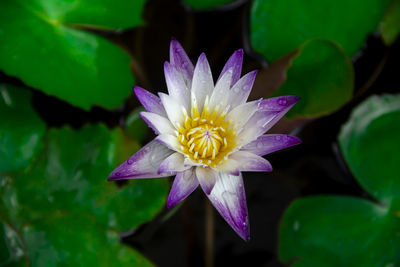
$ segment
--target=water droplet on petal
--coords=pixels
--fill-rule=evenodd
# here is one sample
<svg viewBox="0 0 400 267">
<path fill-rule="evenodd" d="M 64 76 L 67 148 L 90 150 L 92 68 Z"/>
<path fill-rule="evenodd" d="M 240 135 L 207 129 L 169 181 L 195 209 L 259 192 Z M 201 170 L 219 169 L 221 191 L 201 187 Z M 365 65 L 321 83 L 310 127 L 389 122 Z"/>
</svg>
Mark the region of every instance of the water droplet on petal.
<svg viewBox="0 0 400 267">
<path fill-rule="evenodd" d="M 276 135 L 275 138 L 277 141 L 281 140 L 281 136 L 280 135 Z"/>
<path fill-rule="evenodd" d="M 248 91 L 249 90 L 249 86 L 248 85 L 244 85 L 242 89 L 244 91 Z"/>
<path fill-rule="evenodd" d="M 283 106 L 286 105 L 287 101 L 284 99 L 282 98 L 278 100 L 278 104 Z"/>
<path fill-rule="evenodd" d="M 236 86 L 231 89 L 235 92 L 233 93 L 239 93 L 240 90 L 238 86 Z"/>
<path fill-rule="evenodd" d="M 122 175 L 118 172 L 115 172 L 114 174 L 115 176 L 119 176 Z"/>
<path fill-rule="evenodd" d="M 262 142 L 258 142 L 256 145 L 256 147 L 260 149 L 264 146 Z"/>
<path fill-rule="evenodd" d="M 129 164 L 130 166 L 133 162 L 133 160 L 129 159 L 127 161 L 128 166 Z"/>
</svg>

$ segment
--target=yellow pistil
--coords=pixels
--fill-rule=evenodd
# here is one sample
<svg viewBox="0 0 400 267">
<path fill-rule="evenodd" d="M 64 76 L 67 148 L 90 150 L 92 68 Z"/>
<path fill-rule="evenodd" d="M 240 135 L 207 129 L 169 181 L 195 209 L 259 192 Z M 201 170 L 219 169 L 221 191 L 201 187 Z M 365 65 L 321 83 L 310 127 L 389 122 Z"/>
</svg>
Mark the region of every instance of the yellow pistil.
<svg viewBox="0 0 400 267">
<path fill-rule="evenodd" d="M 201 113 L 198 110 L 197 103 L 192 103 L 190 115 L 185 111 L 184 114 L 184 126 L 179 125 L 177 135 L 180 142 L 182 151 L 194 162 L 208 166 L 214 167 L 226 160 L 229 153 L 235 147 L 235 134 L 234 129 L 230 126 L 229 122 L 225 121 L 225 116 L 228 110 L 225 110 L 219 114 L 220 109 L 219 105 L 211 111 L 210 110 L 208 97 L 207 97 Z"/>
</svg>

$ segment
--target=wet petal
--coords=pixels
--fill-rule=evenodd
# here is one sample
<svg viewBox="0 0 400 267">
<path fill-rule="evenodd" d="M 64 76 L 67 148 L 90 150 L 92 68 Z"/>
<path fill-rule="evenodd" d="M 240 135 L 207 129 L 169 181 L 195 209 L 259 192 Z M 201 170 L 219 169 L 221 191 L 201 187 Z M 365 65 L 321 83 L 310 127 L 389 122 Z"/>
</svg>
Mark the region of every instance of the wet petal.
<svg viewBox="0 0 400 267">
<path fill-rule="evenodd" d="M 170 192 L 168 198 L 167 203 L 167 207 L 170 208 L 174 207 L 177 204 L 183 200 L 189 195 L 197 188 L 199 184 L 195 174 L 195 172 L 194 168 L 191 168 L 187 170 L 182 172 L 177 173 L 176 177 L 175 178 Z"/>
<path fill-rule="evenodd" d="M 175 172 L 181 172 L 191 167 L 189 166 L 185 166 L 184 163 L 184 157 L 181 153 L 175 152 L 164 160 L 161 164 L 158 170 L 158 173 Z"/>
<path fill-rule="evenodd" d="M 250 93 L 256 77 L 257 72 L 256 70 L 251 72 L 250 72 L 245 75 L 233 86 L 229 92 L 228 103 L 233 107 L 235 107 L 246 102 L 248 98 Z"/>
<path fill-rule="evenodd" d="M 168 119 L 164 117 L 154 113 L 148 112 L 141 112 L 140 115 L 143 120 L 148 124 L 148 126 L 154 130 L 156 134 L 174 134 L 175 130 L 175 129 Z"/>
<path fill-rule="evenodd" d="M 179 101 L 172 97 L 163 93 L 159 93 L 159 95 L 165 109 L 169 119 L 174 127 L 178 130 L 183 125 L 184 121 L 184 117 L 183 108 L 184 108 Z"/>
<path fill-rule="evenodd" d="M 219 176 L 213 189 L 208 197 L 217 210 L 226 221 L 240 237 L 247 241 L 250 239 L 248 214 L 246 202 L 246 199 L 243 182 L 242 175 L 237 176 L 221 173 L 219 173 Z"/>
<path fill-rule="evenodd" d="M 208 167 L 204 167 L 200 166 L 196 168 L 196 175 L 201 187 L 202 187 L 203 191 L 208 195 L 212 190 L 216 182 L 216 180 L 218 176 L 218 172 L 215 171 Z"/>
<path fill-rule="evenodd" d="M 158 142 L 151 141 L 118 167 L 110 174 L 108 180 L 130 179 L 143 178 L 151 178 L 171 176 L 171 173 L 157 173 L 157 171 L 162 161 L 163 161 L 174 152 Z"/>
<path fill-rule="evenodd" d="M 199 58 L 195 67 L 191 90 L 194 94 L 197 100 L 197 104 L 200 112 L 201 113 L 207 95 L 211 97 L 212 90 L 214 89 L 214 85 L 211 70 L 208 62 L 206 57 L 204 53 L 202 53 Z"/>
<path fill-rule="evenodd" d="M 178 71 L 181 74 L 184 81 L 188 89 L 189 88 L 191 87 L 192 79 L 194 71 L 194 66 L 187 55 L 185 51 L 181 45 L 177 40 L 173 39 L 170 44 L 170 62 Z"/>
<path fill-rule="evenodd" d="M 214 168 L 212 168 L 216 171 L 225 173 L 237 176 L 240 174 L 239 165 L 240 163 L 237 161 L 231 158 L 229 158 L 222 163 L 218 165 Z"/>
<path fill-rule="evenodd" d="M 238 151 L 229 156 L 241 164 L 239 166 L 240 171 L 251 171 L 255 172 L 266 171 L 272 171 L 272 167 L 268 160 L 265 159 L 261 157 L 250 152 L 244 151 Z"/>
<path fill-rule="evenodd" d="M 253 114 L 257 112 L 259 108 L 260 101 L 251 101 L 253 102 L 248 102 L 240 105 L 236 107 L 227 114 L 226 119 L 228 121 L 230 121 L 231 126 L 235 127 L 236 128 L 240 128 L 244 126 L 247 122 L 253 115 Z"/>
<path fill-rule="evenodd" d="M 168 134 L 161 134 L 155 138 L 155 141 L 160 143 L 167 147 L 171 150 L 178 152 L 181 152 L 182 149 L 181 148 L 182 146 L 176 136 Z"/>
<path fill-rule="evenodd" d="M 184 80 L 183 79 L 181 74 L 176 70 L 174 66 L 171 66 L 168 62 L 164 62 L 164 69 L 165 77 L 169 94 L 172 97 L 178 102 L 186 108 L 186 110 L 189 110 L 190 98 L 189 89 L 186 85 Z"/>
<path fill-rule="evenodd" d="M 155 113 L 162 116 L 167 117 L 167 115 L 159 97 L 136 85 L 133 89 L 135 94 L 140 102 L 147 111 L 150 112 Z"/>
<path fill-rule="evenodd" d="M 221 78 L 225 73 L 227 71 L 230 69 L 232 70 L 232 76 L 230 84 L 233 85 L 239 80 L 241 74 L 243 58 L 243 49 L 237 49 L 228 60 L 225 65 L 218 79 L 219 81 Z"/>
<path fill-rule="evenodd" d="M 268 135 L 263 135 L 257 138 L 257 139 L 242 147 L 242 150 L 250 152 L 260 156 L 263 156 L 276 151 L 292 146 L 300 144 L 301 140 L 297 137 L 283 134 L 270 134 Z"/>
</svg>

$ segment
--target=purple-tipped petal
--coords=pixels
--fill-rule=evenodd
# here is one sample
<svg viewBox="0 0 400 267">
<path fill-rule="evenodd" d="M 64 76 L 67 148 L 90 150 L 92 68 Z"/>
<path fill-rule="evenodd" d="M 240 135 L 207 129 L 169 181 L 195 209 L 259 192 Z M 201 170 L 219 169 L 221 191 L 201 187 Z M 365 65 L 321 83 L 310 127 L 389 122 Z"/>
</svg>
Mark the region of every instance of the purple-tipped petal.
<svg viewBox="0 0 400 267">
<path fill-rule="evenodd" d="M 169 156 L 174 152 L 163 145 L 155 141 L 151 141 L 118 167 L 110 174 L 108 180 L 132 179 L 143 178 L 153 178 L 170 176 L 172 173 L 156 173 L 162 161 Z"/>
<path fill-rule="evenodd" d="M 204 167 L 200 166 L 196 168 L 196 175 L 201 187 L 206 194 L 210 194 L 216 182 L 218 176 L 218 172 L 215 171 L 208 167 Z"/>
<path fill-rule="evenodd" d="M 177 204 L 183 200 L 188 196 L 197 188 L 199 184 L 195 174 L 195 172 L 194 167 L 183 172 L 179 172 L 176 176 L 173 183 L 171 190 L 168 197 L 167 203 L 167 207 L 170 208 L 174 207 Z"/>
<path fill-rule="evenodd" d="M 189 91 L 190 87 L 188 88 L 185 83 L 183 79 L 181 74 L 176 70 L 174 66 L 170 65 L 170 63 L 166 62 L 164 64 L 164 69 L 165 77 L 169 94 L 169 95 L 175 99 L 188 110 L 189 110 L 190 97 Z"/>
<path fill-rule="evenodd" d="M 149 127 L 153 129 L 156 134 L 174 134 L 175 130 L 173 126 L 168 119 L 164 117 L 154 113 L 146 112 L 142 112 L 138 115 L 148 124 Z"/>
<path fill-rule="evenodd" d="M 194 66 L 187 55 L 185 51 L 181 45 L 177 40 L 173 39 L 170 44 L 170 62 L 177 70 L 182 76 L 187 88 L 191 88 L 192 79 L 194 71 Z"/>
<path fill-rule="evenodd" d="M 162 116 L 167 117 L 167 115 L 159 97 L 138 86 L 134 86 L 133 90 L 138 99 L 145 109 L 149 112 L 155 113 Z"/>
<path fill-rule="evenodd" d="M 184 163 L 184 156 L 180 153 L 176 152 L 165 159 L 161 164 L 158 170 L 158 173 L 175 172 L 181 172 L 191 167 L 189 166 L 185 166 Z"/>
<path fill-rule="evenodd" d="M 235 107 L 246 102 L 252 89 L 256 76 L 258 71 L 256 70 L 251 72 L 250 72 L 245 75 L 233 86 L 229 92 L 228 103 L 233 107 Z"/>
<path fill-rule="evenodd" d="M 233 86 L 239 79 L 241 75 L 243 58 L 243 49 L 239 49 L 234 52 L 228 60 L 225 65 L 218 79 L 218 81 L 222 77 L 224 73 L 230 69 L 232 70 L 232 75 L 231 86 Z"/>
<path fill-rule="evenodd" d="M 243 181 L 241 173 L 239 176 L 228 175 L 230 174 L 219 173 L 219 176 L 213 189 L 208 197 L 217 210 L 226 221 L 240 237 L 247 241 L 250 239 L 249 228 L 249 222 Z"/>
<path fill-rule="evenodd" d="M 282 97 L 276 97 L 268 99 L 263 99 L 260 104 L 259 109 L 247 122 L 238 136 L 238 146 L 242 146 L 247 144 L 256 139 L 267 131 L 278 121 L 282 118 L 299 99 L 297 96 L 284 96 Z"/>
<path fill-rule="evenodd" d="M 244 151 L 238 151 L 229 156 L 241 164 L 239 166 L 240 171 L 260 172 L 261 171 L 272 171 L 272 167 L 268 160 L 265 159 L 261 157 L 250 152 Z"/>
<path fill-rule="evenodd" d="M 192 91 L 196 97 L 199 110 L 201 112 L 207 95 L 210 96 L 214 88 L 214 84 L 210 67 L 206 57 L 204 53 L 202 53 L 199 58 L 195 67 L 194 72 L 192 84 Z"/>
<path fill-rule="evenodd" d="M 217 106 L 219 105 L 222 110 L 229 104 L 228 99 L 229 91 L 231 83 L 232 77 L 232 71 L 228 71 L 223 74 L 223 75 L 217 82 L 213 91 L 210 98 L 209 105 L 210 110 L 212 110 Z"/>
<path fill-rule="evenodd" d="M 171 150 L 178 152 L 182 151 L 181 150 L 181 144 L 177 138 L 176 136 L 168 134 L 161 134 L 154 139 L 155 141 L 160 143 L 167 147 Z"/>
<path fill-rule="evenodd" d="M 298 137 L 282 134 L 271 134 L 269 135 L 264 135 L 257 138 L 257 139 L 242 147 L 242 150 L 250 152 L 260 156 L 263 156 L 276 151 L 292 146 L 300 144 L 302 142 Z"/>
</svg>

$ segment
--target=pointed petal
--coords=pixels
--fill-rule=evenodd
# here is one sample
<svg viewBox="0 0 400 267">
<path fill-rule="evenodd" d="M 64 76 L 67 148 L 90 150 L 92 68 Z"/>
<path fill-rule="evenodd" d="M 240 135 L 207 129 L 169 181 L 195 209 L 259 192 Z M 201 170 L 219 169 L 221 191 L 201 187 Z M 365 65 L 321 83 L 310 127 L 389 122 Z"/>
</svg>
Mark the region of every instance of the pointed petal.
<svg viewBox="0 0 400 267">
<path fill-rule="evenodd" d="M 214 85 L 211 70 L 208 62 L 206 57 L 204 53 L 202 53 L 199 58 L 195 67 L 194 72 L 191 91 L 195 94 L 199 111 L 201 114 L 206 96 L 211 96 L 212 90 L 214 89 Z"/>
<path fill-rule="evenodd" d="M 218 175 L 218 173 L 208 167 L 204 167 L 200 166 L 196 168 L 196 175 L 201 187 L 202 187 L 203 191 L 208 195 L 212 190 L 216 182 Z"/>
<path fill-rule="evenodd" d="M 174 66 L 171 66 L 168 62 L 164 62 L 164 72 L 168 90 L 170 96 L 173 98 L 188 110 L 189 110 L 190 97 L 189 93 L 189 89 L 186 85 L 183 79 L 181 74 L 176 70 Z"/>
<path fill-rule="evenodd" d="M 185 166 L 184 163 L 184 157 L 181 153 L 175 152 L 164 160 L 161 164 L 158 170 L 158 173 L 175 172 L 181 172 L 185 170 L 190 168 L 192 166 Z"/>
<path fill-rule="evenodd" d="M 239 133 L 237 138 L 239 147 L 247 144 L 256 139 L 267 131 L 280 119 L 286 114 L 289 109 L 300 99 L 296 96 L 286 96 L 282 97 L 276 97 L 262 100 L 258 110 L 248 121 L 243 128 L 243 130 Z"/>
<path fill-rule="evenodd" d="M 147 111 L 150 112 L 155 113 L 162 116 L 167 117 L 167 115 L 159 97 L 136 85 L 133 89 L 135 94 L 140 102 Z"/>
<path fill-rule="evenodd" d="M 235 107 L 242 104 L 246 102 L 250 93 L 256 77 L 258 71 L 256 70 L 251 72 L 250 72 L 245 75 L 233 86 L 229 92 L 228 103 L 233 107 Z"/>
<path fill-rule="evenodd" d="M 156 173 L 162 161 L 169 156 L 174 152 L 163 145 L 155 141 L 151 141 L 118 167 L 110 174 L 108 180 L 130 179 L 143 178 L 151 178 L 171 176 L 171 173 Z"/>
<path fill-rule="evenodd" d="M 148 125 L 148 126 L 154 130 L 156 134 L 174 134 L 176 130 L 168 119 L 164 117 L 154 113 L 146 112 L 142 112 L 141 111 L 140 116 Z"/>
<path fill-rule="evenodd" d="M 183 125 L 184 121 L 184 117 L 183 106 L 174 98 L 170 96 L 163 93 L 159 93 L 160 98 L 162 102 L 167 114 L 170 121 L 175 128 L 179 130 L 179 128 Z"/>
<path fill-rule="evenodd" d="M 170 62 L 177 70 L 182 76 L 187 88 L 191 88 L 192 79 L 194 71 L 194 67 L 192 63 L 181 45 L 177 40 L 173 39 L 170 44 Z"/>
<path fill-rule="evenodd" d="M 232 110 L 226 115 L 226 119 L 228 122 L 229 120 L 231 125 L 236 128 L 240 128 L 244 126 L 247 122 L 253 115 L 253 114 L 257 112 L 259 108 L 260 101 L 256 101 L 248 102 L 240 105 L 236 107 Z"/>
<path fill-rule="evenodd" d="M 154 139 L 155 141 L 160 143 L 167 147 L 171 150 L 178 152 L 181 152 L 182 149 L 181 148 L 182 146 L 176 136 L 168 134 L 161 134 Z"/>
<path fill-rule="evenodd" d="M 253 172 L 268 171 L 272 171 L 272 167 L 268 160 L 265 159 L 259 156 L 249 152 L 245 151 L 238 151 L 229 156 L 229 157 L 235 160 L 240 163 L 239 167 L 240 171 L 249 171 Z"/>
<path fill-rule="evenodd" d="M 194 168 L 191 168 L 183 172 L 179 172 L 176 176 L 173 183 L 171 190 L 168 197 L 167 203 L 167 207 L 170 208 L 174 207 L 177 204 L 183 200 L 189 195 L 197 188 L 199 184 L 195 174 L 195 172 Z"/>
<path fill-rule="evenodd" d="M 232 70 L 232 74 L 231 86 L 235 84 L 239 79 L 241 74 L 243 58 L 243 49 L 238 49 L 240 50 L 236 50 L 228 60 L 225 65 L 218 79 L 219 81 L 224 74 L 224 73 L 230 69 Z"/>
<path fill-rule="evenodd" d="M 219 173 L 219 176 L 213 189 L 208 197 L 217 210 L 226 221 L 240 237 L 247 241 L 250 239 L 248 214 L 246 202 L 246 199 L 243 182 L 242 175 L 237 176 L 221 173 Z"/>
<path fill-rule="evenodd" d="M 216 172 L 221 172 L 237 176 L 240 174 L 239 166 L 240 164 L 239 162 L 231 158 L 229 158 L 222 163 L 218 165 L 214 168 Z"/>
<path fill-rule="evenodd" d="M 269 135 L 263 135 L 257 138 L 257 139 L 242 147 L 242 150 L 250 152 L 260 156 L 263 156 L 276 151 L 292 146 L 300 144 L 302 142 L 298 137 L 282 134 L 271 134 Z"/>
<path fill-rule="evenodd" d="M 229 90 L 230 88 L 232 77 L 232 73 L 234 73 L 230 70 L 225 72 L 216 84 L 215 88 L 212 93 L 210 99 L 209 108 L 210 106 L 210 111 L 213 111 L 216 106 L 219 105 L 220 106 L 220 110 L 223 111 L 229 102 L 228 101 Z"/>
</svg>

